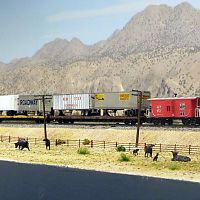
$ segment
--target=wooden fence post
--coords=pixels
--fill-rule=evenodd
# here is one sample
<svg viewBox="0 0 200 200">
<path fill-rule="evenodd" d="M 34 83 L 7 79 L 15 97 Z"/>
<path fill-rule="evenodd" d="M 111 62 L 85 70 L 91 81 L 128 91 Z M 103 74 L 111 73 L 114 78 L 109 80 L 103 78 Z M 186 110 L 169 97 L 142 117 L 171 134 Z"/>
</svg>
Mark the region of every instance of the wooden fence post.
<svg viewBox="0 0 200 200">
<path fill-rule="evenodd" d="M 67 138 L 67 147 L 69 147 L 69 140 Z"/>
<path fill-rule="evenodd" d="M 104 150 L 105 148 L 105 140 L 104 142 Z"/>
<path fill-rule="evenodd" d="M 189 145 L 189 155 L 191 152 L 191 145 Z"/>
<path fill-rule="evenodd" d="M 176 150 L 176 145 L 175 143 L 174 150 L 175 152 Z"/>
<path fill-rule="evenodd" d="M 79 140 L 79 149 L 80 147 L 80 138 Z"/>
<path fill-rule="evenodd" d="M 116 141 L 116 146 L 117 148 L 118 144 Z"/>
<path fill-rule="evenodd" d="M 58 143 L 57 138 L 55 144 L 57 147 Z"/>
<path fill-rule="evenodd" d="M 93 140 L 91 140 L 91 148 L 93 148 Z"/>
<path fill-rule="evenodd" d="M 1 142 L 3 142 L 3 136 L 1 134 Z"/>
<path fill-rule="evenodd" d="M 35 144 L 36 146 L 36 142 L 37 138 L 35 138 Z"/>
<path fill-rule="evenodd" d="M 11 141 L 11 136 L 9 136 L 9 144 Z"/>
<path fill-rule="evenodd" d="M 131 146 L 130 148 L 131 144 L 130 142 L 129 145 L 129 152 L 130 150 Z"/>
<path fill-rule="evenodd" d="M 162 151 L 161 144 L 160 145 L 160 153 Z"/>
</svg>

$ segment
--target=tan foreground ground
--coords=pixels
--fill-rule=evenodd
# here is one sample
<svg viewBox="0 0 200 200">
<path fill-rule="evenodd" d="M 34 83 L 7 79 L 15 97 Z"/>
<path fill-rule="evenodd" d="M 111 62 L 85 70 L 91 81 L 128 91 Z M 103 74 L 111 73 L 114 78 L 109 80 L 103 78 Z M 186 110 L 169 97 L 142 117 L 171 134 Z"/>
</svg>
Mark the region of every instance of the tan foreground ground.
<svg viewBox="0 0 200 200">
<path fill-rule="evenodd" d="M 121 152 L 117 152 L 116 150 L 100 149 L 95 148 L 93 149 L 88 148 L 90 154 L 82 155 L 77 153 L 78 147 L 70 148 L 65 145 L 56 146 L 53 143 L 51 151 L 47 151 L 42 143 L 36 145 L 32 144 L 30 146 L 31 150 L 30 152 L 26 150 L 20 151 L 14 148 L 13 142 L 10 143 L 6 142 L 0 142 L 0 159 L 8 159 L 20 162 L 26 162 L 74 167 L 85 169 L 91 169 L 112 172 L 150 176 L 195 181 L 200 182 L 200 155 L 198 154 L 188 155 L 191 157 L 192 161 L 188 163 L 172 162 L 171 159 L 171 153 L 160 153 L 159 158 L 157 162 L 153 162 L 151 158 L 144 158 L 144 152 L 139 152 L 139 156 L 134 156 L 129 152 L 124 153 L 131 159 L 127 162 L 123 162 L 119 160 L 121 156 Z M 135 142 L 135 138 L 136 130 L 118 130 L 110 128 L 108 129 L 87 129 L 65 128 L 48 128 L 48 138 L 53 139 L 84 139 L 86 138 L 91 140 L 126 142 Z M 176 130 L 172 131 L 166 130 L 146 130 L 141 128 L 140 143 L 175 144 L 200 145 L 200 133 L 193 131 L 180 131 Z M 0 135 L 5 135 L 25 137 L 30 137 L 43 138 L 43 128 L 18 128 L 0 127 Z"/>
</svg>

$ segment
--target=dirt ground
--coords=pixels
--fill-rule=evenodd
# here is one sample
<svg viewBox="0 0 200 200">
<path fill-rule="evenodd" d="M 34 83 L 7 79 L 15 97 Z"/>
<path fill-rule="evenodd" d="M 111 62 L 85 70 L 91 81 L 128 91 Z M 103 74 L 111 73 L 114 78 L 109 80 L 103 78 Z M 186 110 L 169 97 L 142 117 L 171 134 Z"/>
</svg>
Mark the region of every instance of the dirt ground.
<svg viewBox="0 0 200 200">
<path fill-rule="evenodd" d="M 136 128 L 131 129 L 123 129 L 109 128 L 105 129 L 97 128 L 90 129 L 84 128 L 47 128 L 48 138 L 53 139 L 57 138 L 64 139 L 84 139 L 86 138 L 90 140 L 109 141 L 115 142 L 134 143 L 136 139 Z M 193 130 L 184 130 L 170 129 L 172 130 L 165 129 L 159 130 L 158 128 L 149 130 L 141 127 L 140 130 L 139 143 L 149 143 L 164 144 L 168 144 L 175 145 L 173 144 L 185 145 L 189 145 L 200 146 L 200 132 Z M 34 128 L 26 127 L 25 128 L 19 127 L 0 127 L 0 135 L 7 136 L 33 137 L 42 138 L 44 137 L 44 131 L 42 127 L 38 128 Z"/>
</svg>

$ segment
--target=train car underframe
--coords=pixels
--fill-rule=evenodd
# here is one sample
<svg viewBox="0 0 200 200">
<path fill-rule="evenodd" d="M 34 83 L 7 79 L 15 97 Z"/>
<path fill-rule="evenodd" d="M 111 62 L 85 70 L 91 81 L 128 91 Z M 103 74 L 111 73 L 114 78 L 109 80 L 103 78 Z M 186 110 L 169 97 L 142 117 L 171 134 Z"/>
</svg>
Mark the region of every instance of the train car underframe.
<svg viewBox="0 0 200 200">
<path fill-rule="evenodd" d="M 173 125 L 175 121 L 181 121 L 183 125 L 200 125 L 200 118 L 195 117 L 193 118 L 147 118 L 147 123 L 153 123 L 155 125 Z"/>
</svg>

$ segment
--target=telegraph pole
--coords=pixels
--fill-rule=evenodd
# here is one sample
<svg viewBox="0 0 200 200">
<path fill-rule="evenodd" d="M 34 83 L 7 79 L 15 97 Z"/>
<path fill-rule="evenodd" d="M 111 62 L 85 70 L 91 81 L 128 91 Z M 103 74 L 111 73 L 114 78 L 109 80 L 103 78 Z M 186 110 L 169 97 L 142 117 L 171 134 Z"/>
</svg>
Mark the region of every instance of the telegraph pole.
<svg viewBox="0 0 200 200">
<path fill-rule="evenodd" d="M 45 95 L 42 95 L 43 108 L 43 112 L 44 124 L 44 134 L 46 140 L 47 138 L 47 134 L 46 125 L 46 121 L 45 108 Z"/>
<path fill-rule="evenodd" d="M 137 122 L 137 126 L 136 141 L 136 147 L 138 147 L 139 139 L 139 132 L 141 120 L 141 110 L 142 96 L 142 91 L 137 91 L 138 100 L 137 101 L 138 111 Z"/>
</svg>

